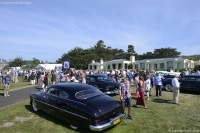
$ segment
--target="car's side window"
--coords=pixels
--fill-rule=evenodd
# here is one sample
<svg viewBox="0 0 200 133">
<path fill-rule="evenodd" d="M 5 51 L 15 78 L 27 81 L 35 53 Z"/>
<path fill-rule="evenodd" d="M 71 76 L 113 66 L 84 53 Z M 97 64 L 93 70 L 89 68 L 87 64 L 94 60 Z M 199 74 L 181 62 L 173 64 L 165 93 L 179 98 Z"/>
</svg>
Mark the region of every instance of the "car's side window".
<svg viewBox="0 0 200 133">
<path fill-rule="evenodd" d="M 54 96 L 59 96 L 60 94 L 60 90 L 59 90 L 55 88 L 49 88 L 47 92 L 47 94 L 56 95 Z"/>
<path fill-rule="evenodd" d="M 200 78 L 196 78 L 196 81 L 199 82 L 200 82 Z"/>
<path fill-rule="evenodd" d="M 91 76 L 89 81 L 94 82 L 96 80 L 92 77 Z"/>
<path fill-rule="evenodd" d="M 99 81 L 103 81 L 103 77 L 98 77 L 97 80 Z"/>
<path fill-rule="evenodd" d="M 187 79 L 185 80 L 190 81 L 195 81 L 195 78 L 193 77 L 187 77 Z"/>
<path fill-rule="evenodd" d="M 186 80 L 186 78 L 184 77 L 182 77 L 181 80 Z"/>
<path fill-rule="evenodd" d="M 62 91 L 60 91 L 60 93 L 59 97 L 62 98 L 67 99 L 69 96 L 66 92 Z"/>
</svg>

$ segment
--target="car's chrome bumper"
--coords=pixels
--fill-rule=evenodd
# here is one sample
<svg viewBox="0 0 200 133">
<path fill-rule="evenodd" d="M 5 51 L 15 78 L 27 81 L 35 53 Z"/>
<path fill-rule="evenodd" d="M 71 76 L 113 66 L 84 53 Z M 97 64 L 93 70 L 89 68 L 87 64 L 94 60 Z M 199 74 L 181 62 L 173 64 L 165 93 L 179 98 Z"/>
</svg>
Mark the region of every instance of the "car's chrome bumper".
<svg viewBox="0 0 200 133">
<path fill-rule="evenodd" d="M 121 114 L 119 115 L 114 118 L 110 119 L 110 121 L 104 124 L 95 126 L 91 125 L 89 126 L 91 130 L 96 131 L 100 131 L 108 128 L 113 126 L 117 124 L 116 122 L 115 124 L 115 120 L 120 119 L 120 121 L 118 123 L 120 122 L 125 114 Z"/>
<path fill-rule="evenodd" d="M 103 92 L 108 95 L 111 94 L 119 94 L 119 91 L 117 90 L 112 90 L 114 91 L 109 91 Z"/>
</svg>

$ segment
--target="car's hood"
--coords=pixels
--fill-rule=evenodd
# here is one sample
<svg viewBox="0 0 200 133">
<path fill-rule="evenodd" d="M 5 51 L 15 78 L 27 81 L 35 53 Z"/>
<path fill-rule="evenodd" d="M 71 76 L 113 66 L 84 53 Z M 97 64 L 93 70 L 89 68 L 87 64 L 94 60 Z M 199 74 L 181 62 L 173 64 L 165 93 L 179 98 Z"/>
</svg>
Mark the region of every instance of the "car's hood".
<svg viewBox="0 0 200 133">
<path fill-rule="evenodd" d="M 119 109 L 121 107 L 118 101 L 115 99 L 107 95 L 98 95 L 100 96 L 93 97 L 89 99 L 84 102 L 86 105 L 91 107 L 95 109 L 102 115 L 106 114 L 107 113 L 116 109 Z"/>
</svg>

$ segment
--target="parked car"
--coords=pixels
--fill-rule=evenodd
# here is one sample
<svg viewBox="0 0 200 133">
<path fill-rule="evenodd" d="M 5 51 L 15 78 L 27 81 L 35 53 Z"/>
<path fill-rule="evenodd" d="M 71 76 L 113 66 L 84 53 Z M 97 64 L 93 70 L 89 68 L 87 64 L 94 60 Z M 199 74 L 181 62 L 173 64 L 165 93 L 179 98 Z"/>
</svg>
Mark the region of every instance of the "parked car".
<svg viewBox="0 0 200 133">
<path fill-rule="evenodd" d="M 165 78 L 162 82 L 163 86 L 164 87 L 166 91 L 172 91 L 172 82 L 171 84 L 173 77 L 167 77 L 169 78 Z"/>
<path fill-rule="evenodd" d="M 179 72 L 170 72 L 166 73 L 162 76 L 165 78 L 174 78 L 175 75 L 179 75 L 179 77 L 181 73 Z"/>
<path fill-rule="evenodd" d="M 180 85 L 180 91 L 195 92 L 196 92 L 200 93 L 200 75 L 187 75 L 183 76 L 178 79 L 181 84 Z M 171 82 L 173 78 L 167 78 L 163 80 L 163 87 L 168 91 L 172 91 L 172 86 Z"/>
<path fill-rule="evenodd" d="M 86 83 L 90 85 L 94 86 L 98 88 L 103 92 L 106 94 L 119 94 L 119 83 L 118 83 L 115 81 L 110 77 L 104 74 L 89 74 L 91 75 L 87 75 L 86 78 Z"/>
<path fill-rule="evenodd" d="M 122 119 L 124 115 L 122 106 L 121 106 L 120 102 L 110 96 L 103 93 L 97 88 L 90 85 L 78 83 L 68 83 L 60 83 L 53 85 L 46 90 L 48 91 L 32 92 L 30 95 L 30 103 L 34 111 L 42 110 L 50 114 L 67 122 L 73 129 L 77 129 L 79 127 L 84 128 L 88 128 L 94 131 L 100 131 L 108 128 L 118 124 Z"/>
<path fill-rule="evenodd" d="M 169 72 L 167 71 L 155 71 L 154 74 L 156 75 L 158 73 L 162 76 L 167 73 Z"/>
<path fill-rule="evenodd" d="M 186 76 L 182 76 L 179 80 L 180 84 L 181 82 L 180 86 L 180 90 L 182 91 L 195 92 L 199 92 L 200 94 L 200 75 L 184 75 Z"/>
</svg>

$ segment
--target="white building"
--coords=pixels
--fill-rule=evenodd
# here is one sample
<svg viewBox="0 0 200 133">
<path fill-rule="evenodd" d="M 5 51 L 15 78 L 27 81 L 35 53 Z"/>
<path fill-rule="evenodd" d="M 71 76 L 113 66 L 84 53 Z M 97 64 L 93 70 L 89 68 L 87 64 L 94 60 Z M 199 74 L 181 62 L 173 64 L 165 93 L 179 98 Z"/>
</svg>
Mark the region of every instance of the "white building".
<svg viewBox="0 0 200 133">
<path fill-rule="evenodd" d="M 99 62 L 95 62 L 93 59 L 92 63 L 88 64 L 88 70 L 106 70 L 121 69 L 128 69 L 128 65 L 133 62 L 135 61 L 135 57 L 133 55 L 132 57 L 131 55 L 130 60 L 122 59 L 113 60 L 105 62 L 104 63 L 102 59 L 101 59 L 99 64 Z"/>
<path fill-rule="evenodd" d="M 179 69 L 186 68 L 184 69 L 190 68 L 194 68 L 194 61 L 192 60 L 190 60 L 182 58 L 162 58 L 158 59 L 149 59 L 141 60 L 133 62 L 133 69 Z"/>
<path fill-rule="evenodd" d="M 189 68 L 193 69 L 195 65 L 195 62 L 192 60 L 190 60 L 182 58 L 169 58 L 151 59 L 139 60 L 135 61 L 135 56 L 131 56 L 130 59 L 130 61 L 128 60 L 123 59 L 113 60 L 105 62 L 102 61 L 104 60 L 100 60 L 100 63 L 93 60 L 92 63 L 88 64 L 88 70 L 105 70 L 122 69 L 128 69 L 128 64 L 132 63 L 132 69 L 139 69 L 139 70 L 143 69 L 147 70 L 148 69 L 180 69 L 185 68 L 185 69 Z"/>
<path fill-rule="evenodd" d="M 56 70 L 60 71 L 61 69 L 62 71 L 62 64 L 39 64 L 34 68 L 39 69 L 51 70 L 55 70 L 56 67 Z"/>
<path fill-rule="evenodd" d="M 200 60 L 198 61 L 194 61 L 195 66 L 198 65 L 200 65 Z"/>
</svg>

